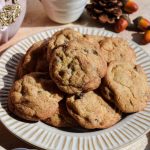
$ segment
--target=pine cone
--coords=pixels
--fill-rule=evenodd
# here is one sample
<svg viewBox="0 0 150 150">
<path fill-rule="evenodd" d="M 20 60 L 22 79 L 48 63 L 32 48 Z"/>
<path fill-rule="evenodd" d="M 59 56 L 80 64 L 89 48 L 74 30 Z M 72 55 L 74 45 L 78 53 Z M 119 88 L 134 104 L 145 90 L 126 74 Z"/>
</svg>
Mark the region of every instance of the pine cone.
<svg viewBox="0 0 150 150">
<path fill-rule="evenodd" d="M 91 4 L 88 4 L 86 7 L 87 10 L 90 15 L 93 19 L 97 20 L 101 23 L 107 23 L 112 24 L 114 23 L 119 19 L 122 14 L 123 0 L 91 0 Z"/>
</svg>

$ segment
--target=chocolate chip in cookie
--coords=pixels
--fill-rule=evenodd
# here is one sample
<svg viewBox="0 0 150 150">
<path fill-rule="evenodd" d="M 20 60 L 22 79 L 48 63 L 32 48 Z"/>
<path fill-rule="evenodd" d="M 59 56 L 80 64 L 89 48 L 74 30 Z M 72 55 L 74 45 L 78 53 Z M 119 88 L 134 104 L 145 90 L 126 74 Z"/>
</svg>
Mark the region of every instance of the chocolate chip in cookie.
<svg viewBox="0 0 150 150">
<path fill-rule="evenodd" d="M 101 78 L 103 78 L 105 74 L 107 69 L 107 65 L 106 62 L 101 55 L 100 51 L 99 50 L 99 45 L 96 43 L 91 42 L 85 38 L 79 38 L 81 39 L 71 41 L 66 44 L 64 48 L 64 46 L 60 46 L 54 51 L 50 61 L 50 75 L 52 79 L 57 85 L 59 89 L 69 94 L 76 94 L 78 93 L 90 91 L 95 89 L 99 86 L 101 82 Z"/>
<path fill-rule="evenodd" d="M 68 111 L 70 114 L 83 128 L 92 129 L 100 128 L 101 129 L 110 127 L 118 122 L 121 118 L 121 114 L 114 109 L 99 96 L 99 95 L 92 91 L 89 92 L 85 93 L 84 93 L 83 97 L 78 99 L 75 98 L 75 96 L 68 97 L 67 102 L 67 107 Z"/>
<path fill-rule="evenodd" d="M 73 40 L 78 39 L 84 36 L 80 33 L 70 28 L 66 28 L 60 31 L 57 31 L 50 39 L 49 41 L 47 53 L 47 57 L 48 61 L 52 58 L 50 56 L 55 49 L 62 45 L 65 45 L 69 42 Z"/>
<path fill-rule="evenodd" d="M 121 61 L 125 62 L 123 61 L 129 62 L 135 64 L 136 62 L 136 55 L 134 51 L 129 45 L 127 41 L 120 38 L 114 37 L 116 38 L 112 37 L 108 37 L 93 35 L 85 35 L 85 36 L 88 40 L 98 42 L 100 47 L 100 52 L 101 50 L 102 55 L 107 62 L 108 63 L 110 63 L 112 61 Z"/>
</svg>

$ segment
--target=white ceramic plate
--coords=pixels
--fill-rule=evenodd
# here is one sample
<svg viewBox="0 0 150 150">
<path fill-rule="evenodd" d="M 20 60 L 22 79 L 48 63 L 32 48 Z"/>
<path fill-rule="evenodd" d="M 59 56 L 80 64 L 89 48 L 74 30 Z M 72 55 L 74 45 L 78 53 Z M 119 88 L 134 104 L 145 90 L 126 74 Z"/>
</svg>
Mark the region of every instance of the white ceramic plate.
<svg viewBox="0 0 150 150">
<path fill-rule="evenodd" d="M 0 58 L 0 116 L 1 122 L 5 125 L 8 130 L 18 137 L 29 143 L 41 148 L 45 149 L 56 150 L 96 150 L 94 149 L 103 150 L 109 149 L 113 150 L 116 148 L 122 147 L 131 143 L 138 138 L 149 131 L 150 131 L 150 102 L 148 102 L 147 108 L 144 109 L 144 111 L 130 115 L 128 116 L 112 127 L 108 129 L 89 132 L 80 133 L 80 131 L 76 132 L 66 131 L 49 126 L 41 122 L 33 123 L 28 123 L 18 120 L 11 116 L 7 112 L 7 102 L 8 94 L 14 80 L 15 75 L 16 71 L 16 67 L 23 54 L 25 54 L 26 50 L 35 42 L 51 36 L 52 34 L 61 29 L 50 29 L 52 30 L 45 31 L 32 36 L 25 39 L 15 45 L 7 50 Z M 141 65 L 144 69 L 146 73 L 148 78 L 148 82 L 150 83 L 150 56 L 146 52 L 133 42 L 129 42 L 131 46 L 135 51 L 137 56 L 137 63 Z M 115 37 L 116 35 L 111 32 L 106 31 L 95 28 L 79 27 L 72 27 L 76 30 L 84 34 L 111 36 Z"/>
</svg>

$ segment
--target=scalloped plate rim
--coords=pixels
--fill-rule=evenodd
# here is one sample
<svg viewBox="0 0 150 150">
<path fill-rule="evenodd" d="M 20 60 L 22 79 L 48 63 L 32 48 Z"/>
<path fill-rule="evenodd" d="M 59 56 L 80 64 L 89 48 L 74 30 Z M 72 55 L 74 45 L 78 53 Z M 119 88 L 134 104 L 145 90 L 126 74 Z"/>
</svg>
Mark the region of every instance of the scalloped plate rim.
<svg viewBox="0 0 150 150">
<path fill-rule="evenodd" d="M 2 58 L 9 53 L 10 49 L 15 47 L 15 45 L 19 45 L 18 44 L 23 42 L 24 41 L 29 38 L 32 38 L 33 36 L 37 36 L 38 34 L 45 33 L 49 31 L 56 30 L 60 30 L 64 28 L 67 28 L 65 27 L 58 27 L 54 28 L 47 30 L 39 32 L 28 37 L 27 37 L 20 41 L 15 44 L 9 48 L 8 49 L 8 50 L 3 53 L 0 58 L 0 61 L 4 59 Z M 83 28 L 91 30 L 96 29 L 94 30 L 98 30 L 102 32 L 111 33 L 113 35 L 117 36 L 117 34 L 113 33 L 114 32 L 103 30 L 102 28 L 102 30 L 98 28 L 94 27 L 90 27 L 74 26 L 66 26 L 68 27 L 75 28 L 75 29 L 79 28 L 83 29 Z M 40 145 L 36 145 L 35 143 L 33 144 L 29 141 L 28 141 L 22 137 L 21 137 L 17 135 L 12 131 L 11 130 L 1 119 L 1 116 L 0 119 L 1 121 L 7 129 L 13 134 L 17 136 L 19 138 L 27 142 L 28 143 L 29 143 L 38 147 L 40 147 Z M 121 144 L 123 145 L 118 148 L 126 147 L 124 146 L 128 145 L 128 143 L 132 143 L 142 136 L 143 135 L 150 131 L 150 125 L 149 128 L 143 133 L 141 135 L 127 143 Z M 110 130 L 113 130 L 111 129 L 115 127 L 114 126 L 110 128 L 102 131 L 96 131 L 92 133 L 92 132 L 88 133 L 88 135 L 94 136 L 95 132 L 97 134 L 99 132 L 103 132 L 101 133 L 105 132 L 104 133 Z M 84 134 L 86 137 L 87 133 L 74 133 L 70 132 L 69 134 L 74 134 L 70 136 L 77 136 L 76 134 L 78 134 L 78 136 L 82 136 L 81 134 Z M 142 51 L 143 49 L 140 47 L 139 47 L 140 46 L 132 41 L 132 43 L 141 49 Z M 129 119 L 127 117 L 126 119 L 119 123 L 123 124 L 123 122 L 126 122 L 124 121 Z M 144 54 L 145 52 L 149 57 L 150 55 L 148 53 L 148 51 L 147 53 L 144 49 Z M 120 124 L 118 124 L 115 126 L 120 126 Z M 64 131 L 62 132 L 60 133 L 67 133 Z M 138 113 L 134 114 L 132 115 L 134 116 Z M 67 135 L 68 137 L 68 134 Z"/>
</svg>

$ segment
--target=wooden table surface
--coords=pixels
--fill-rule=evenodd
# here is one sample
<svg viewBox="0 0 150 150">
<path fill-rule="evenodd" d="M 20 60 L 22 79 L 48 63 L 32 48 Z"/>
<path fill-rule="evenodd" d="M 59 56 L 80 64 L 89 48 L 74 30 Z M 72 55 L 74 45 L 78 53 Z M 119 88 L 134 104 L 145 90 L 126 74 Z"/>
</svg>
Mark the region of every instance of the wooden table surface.
<svg viewBox="0 0 150 150">
<path fill-rule="evenodd" d="M 92 20 L 84 13 L 78 21 L 72 24 L 64 25 L 62 25 L 52 22 L 46 15 L 43 8 L 38 0 L 27 0 L 27 11 L 26 16 L 22 25 L 17 34 L 8 42 L 7 43 L 0 46 L 0 52 L 2 55 L 2 52 L 6 50 L 9 47 L 14 44 L 18 41 L 28 36 L 41 31 L 49 29 L 54 27 L 58 27 L 75 25 L 79 25 L 93 27 L 97 27 L 104 28 L 97 24 L 93 22 L 95 21 Z M 4 126 L 0 123 L 0 150 L 3 148 L 8 150 L 16 147 L 20 147 L 33 148 L 33 147 L 18 139 L 13 135 L 6 130 Z M 140 10 L 136 13 L 132 15 L 131 14 L 131 18 L 134 18 L 138 16 L 143 16 L 149 19 L 150 19 L 150 0 L 146 0 L 142 1 L 140 0 L 136 0 L 140 7 Z M 134 41 L 141 45 L 142 48 L 146 50 L 150 55 L 150 44 L 144 45 L 141 44 L 141 35 L 138 34 L 138 33 L 127 31 L 123 31 L 125 32 L 119 33 L 119 37 L 120 36 L 129 40 L 133 40 Z"/>
</svg>

